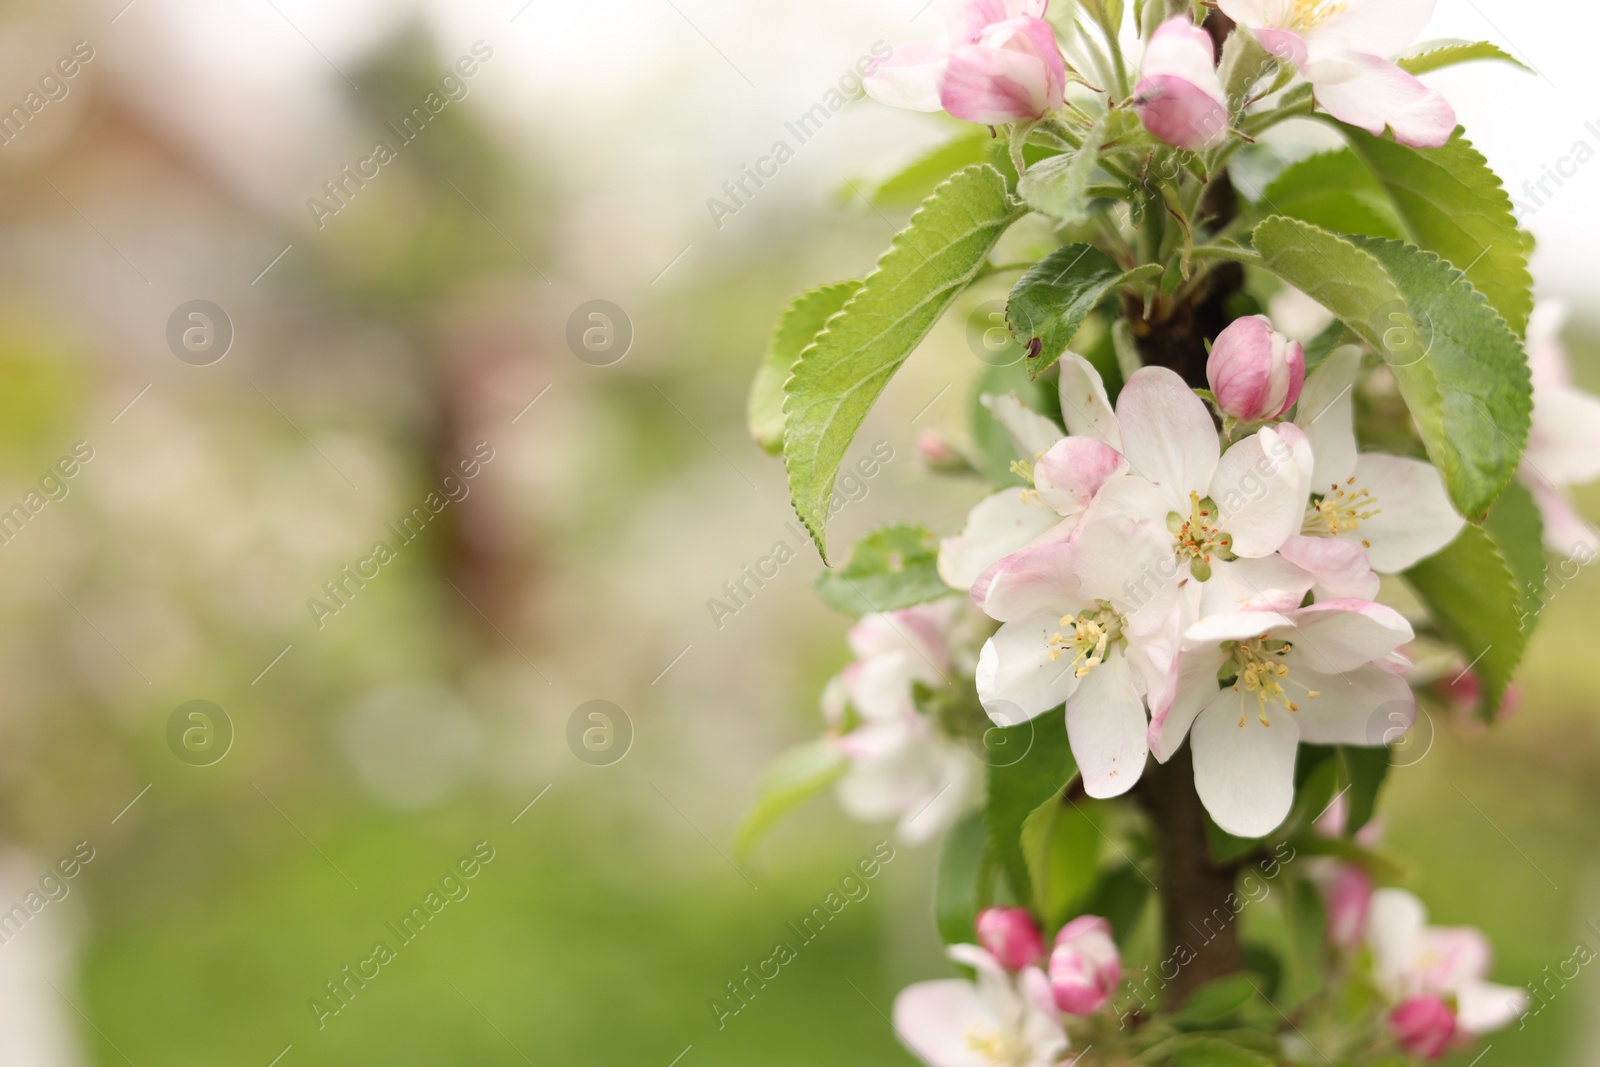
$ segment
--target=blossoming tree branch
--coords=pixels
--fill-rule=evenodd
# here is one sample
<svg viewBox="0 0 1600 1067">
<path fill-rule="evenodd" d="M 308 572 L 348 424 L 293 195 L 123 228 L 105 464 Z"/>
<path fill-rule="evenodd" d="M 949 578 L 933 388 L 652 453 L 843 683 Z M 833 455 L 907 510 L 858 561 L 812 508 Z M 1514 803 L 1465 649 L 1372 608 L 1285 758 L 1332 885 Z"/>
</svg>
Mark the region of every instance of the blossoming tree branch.
<svg viewBox="0 0 1600 1067">
<path fill-rule="evenodd" d="M 1552 558 L 1589 560 L 1600 545 L 1571 505 L 1566 486 L 1600 477 L 1600 402 L 1568 385 L 1555 308 L 1533 306 L 1525 234 L 1501 185 L 1422 74 L 1472 60 L 1514 61 L 1491 43 L 1417 40 L 1433 0 L 1151 0 L 935 0 L 945 25 L 936 40 L 900 44 L 865 79 L 875 100 L 974 124 L 876 189 L 879 209 L 921 202 L 873 271 L 801 294 L 782 314 L 750 393 L 751 433 L 785 464 L 796 513 L 830 566 L 817 587 L 829 604 L 860 618 L 848 637 L 854 661 L 823 690 L 824 735 L 771 768 L 744 830 L 745 846 L 792 805 L 830 786 L 853 817 L 895 821 L 905 843 L 940 843 L 935 919 L 954 966 L 952 977 L 906 988 L 893 1008 L 896 1036 L 931 1067 L 1062 1064 L 1399 1064 L 1457 1053 L 1526 1010 L 1521 991 L 1490 983 L 1490 948 L 1475 929 L 1431 927 L 1400 863 L 1383 851 L 1374 810 L 1387 773 L 1419 717 L 1493 720 L 1509 699 Z M 974 485 L 972 511 L 959 531 L 891 525 L 834 560 L 824 530 L 837 472 L 885 385 L 958 300 L 1005 292 L 1011 356 L 976 368 L 968 440 L 919 439 L 928 467 Z"/>
</svg>

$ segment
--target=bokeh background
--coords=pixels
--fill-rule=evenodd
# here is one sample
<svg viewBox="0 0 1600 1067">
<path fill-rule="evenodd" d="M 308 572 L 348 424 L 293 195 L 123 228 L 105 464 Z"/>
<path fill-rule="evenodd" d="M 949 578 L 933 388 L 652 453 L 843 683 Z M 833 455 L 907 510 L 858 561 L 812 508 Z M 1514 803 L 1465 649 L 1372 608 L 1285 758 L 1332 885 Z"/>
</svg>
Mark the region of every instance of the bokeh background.
<svg viewBox="0 0 1600 1067">
<path fill-rule="evenodd" d="M 943 972 L 930 915 L 932 850 L 901 847 L 871 889 L 722 1029 L 707 1006 L 885 836 L 818 800 L 737 861 L 731 835 L 763 764 L 818 729 L 817 694 L 842 659 L 845 626 L 808 591 L 819 564 L 792 531 L 781 469 L 744 435 L 743 393 L 777 310 L 793 291 L 866 271 L 905 216 L 869 206 L 861 190 L 951 131 L 945 121 L 856 103 L 832 118 L 734 214 L 717 220 L 706 206 L 877 42 L 925 39 L 937 28 L 924 0 L 760 4 L 730 0 L 113 0 L 0 5 L 0 109 L 22 101 L 66 55 L 79 70 L 0 142 L 0 509 L 48 495 L 0 548 L 0 907 L 56 896 L 0 944 L 0 1063 L 45 1067 L 112 1065 L 907 1063 L 884 1016 L 898 987 Z M 1600 658 L 1592 651 L 1600 581 L 1587 569 L 1551 599 L 1510 723 L 1490 733 L 1440 729 L 1426 758 L 1392 776 L 1387 828 L 1438 921 L 1481 924 L 1499 947 L 1498 980 L 1536 982 L 1600 932 Z M 1512 0 L 1442 0 L 1429 35 L 1495 39 L 1539 71 L 1479 66 L 1434 76 L 1524 207 L 1541 295 L 1569 300 L 1578 379 L 1600 390 L 1594 249 L 1600 242 L 1595 12 Z M 837 544 L 894 517 L 952 529 L 981 488 L 930 478 L 914 458 L 919 429 L 959 430 L 976 360 L 957 315 L 911 361 L 862 435 L 894 456 L 834 521 Z M 1496 1036 L 1486 1063 L 1600 1064 L 1600 978 L 1588 967 L 1523 1028 Z M 308 1007 L 474 848 L 493 857 L 446 908 L 332 1016 Z M 433 491 L 460 495 L 341 605 L 324 592 Z M 621 761 L 596 767 L 575 756 L 568 721 L 588 700 L 612 701 L 631 740 Z M 705 603 L 781 541 L 797 556 L 720 626 Z M 170 738 L 176 708 L 211 701 L 226 754 L 203 767 Z M 623 358 L 600 367 L 568 343 L 575 311 L 609 300 Z M 391 131 L 467 56 L 478 63 L 407 144 Z M 385 138 L 396 158 L 336 203 L 323 189 Z M 196 299 L 216 305 L 186 361 L 168 339 Z M 93 454 L 67 480 L 48 477 L 74 449 Z"/>
</svg>

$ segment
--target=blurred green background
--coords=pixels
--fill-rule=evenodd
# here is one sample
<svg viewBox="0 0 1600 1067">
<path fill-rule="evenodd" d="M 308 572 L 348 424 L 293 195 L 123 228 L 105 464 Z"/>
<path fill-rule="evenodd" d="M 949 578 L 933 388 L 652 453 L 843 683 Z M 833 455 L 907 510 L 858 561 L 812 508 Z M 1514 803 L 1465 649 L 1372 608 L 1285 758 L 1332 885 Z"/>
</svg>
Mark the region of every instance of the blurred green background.
<svg viewBox="0 0 1600 1067">
<path fill-rule="evenodd" d="M 720 229 L 704 206 L 880 36 L 925 33 L 906 4 L 772 13 L 738 5 L 416 5 L 6 4 L 0 101 L 23 100 L 80 40 L 94 56 L 0 148 L 0 509 L 21 501 L 80 440 L 94 456 L 1 547 L 0 911 L 22 900 L 82 841 L 94 858 L 0 950 L 0 1062 L 45 1067 L 98 1064 L 906 1064 L 885 1017 L 897 988 L 944 971 L 930 917 L 932 850 L 901 848 L 871 889 L 723 1028 L 708 1006 L 884 836 L 821 800 L 780 827 L 751 858 L 732 859 L 732 831 L 764 762 L 817 731 L 820 685 L 843 661 L 845 620 L 817 604 L 807 589 L 819 563 L 792 535 L 781 470 L 743 434 L 743 392 L 777 310 L 793 291 L 866 271 L 902 220 L 865 206 L 856 186 L 948 132 L 937 120 L 852 106 Z M 1428 757 L 1392 776 L 1386 823 L 1438 922 L 1482 925 L 1499 948 L 1496 978 L 1519 985 L 1566 959 L 1600 909 L 1599 659 L 1590 650 L 1600 582 L 1586 571 L 1553 599 L 1529 659 L 1516 717 L 1491 733 L 1440 728 Z M 952 320 L 895 382 L 860 440 L 889 442 L 895 458 L 835 520 L 838 544 L 894 517 L 953 529 L 981 487 L 930 479 L 914 459 L 919 429 L 959 431 L 967 386 L 982 367 Z M 1586 971 L 1528 1026 L 1493 1038 L 1499 1063 L 1600 1063 L 1600 981 Z M 418 538 L 321 623 L 308 605 L 431 492 L 483 441 L 494 456 Z M 306 203 L 426 97 L 478 40 L 494 54 L 320 229 Z M 333 1016 L 310 1006 L 477 846 L 495 858 Z M 591 699 L 612 701 L 632 724 L 632 748 L 611 766 L 584 764 L 569 744 L 569 717 Z M 226 357 L 201 367 L 175 357 L 167 333 L 176 308 L 198 298 L 220 306 L 233 331 Z M 169 742 L 169 719 L 191 699 L 220 706 L 234 733 L 225 757 L 204 767 L 183 761 Z M 601 298 L 622 308 L 632 347 L 608 367 L 579 360 L 566 339 L 576 308 Z M 736 615 L 716 626 L 704 602 L 781 540 L 802 551 Z M 1600 390 L 1600 347 L 1579 322 L 1571 339 L 1581 380 Z M 758 50 L 764 26 L 783 31 L 776 55 Z"/>
</svg>

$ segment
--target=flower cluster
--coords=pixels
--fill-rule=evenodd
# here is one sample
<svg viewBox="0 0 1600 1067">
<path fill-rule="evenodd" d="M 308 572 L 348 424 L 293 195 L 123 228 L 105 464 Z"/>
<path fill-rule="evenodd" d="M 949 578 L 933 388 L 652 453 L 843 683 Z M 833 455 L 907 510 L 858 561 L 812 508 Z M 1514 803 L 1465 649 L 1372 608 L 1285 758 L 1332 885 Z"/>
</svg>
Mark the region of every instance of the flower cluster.
<svg viewBox="0 0 1600 1067">
<path fill-rule="evenodd" d="M 1254 33 L 1264 50 L 1302 75 L 1327 113 L 1377 135 L 1390 128 L 1399 143 L 1422 147 L 1442 146 L 1456 127 L 1456 115 L 1446 100 L 1389 58 L 1411 44 L 1431 16 L 1435 0 L 1219 0 L 1219 10 Z M 943 110 L 962 120 L 991 125 L 1040 120 L 1062 108 L 1069 72 L 1046 14 L 1048 0 L 939 0 L 946 26 L 937 43 L 901 46 L 865 80 L 868 93 L 885 104 L 923 111 Z M 1217 69 L 1213 39 L 1186 16 L 1175 16 L 1151 33 L 1130 103 L 1153 136 L 1181 149 L 1200 150 L 1216 147 L 1229 137 L 1229 107 Z"/>
<path fill-rule="evenodd" d="M 1047 960 L 1042 931 L 1026 909 L 990 907 L 979 914 L 976 926 L 978 945 L 956 944 L 947 949 L 951 960 L 974 971 L 975 981 L 952 979 L 917 983 L 900 992 L 894 1007 L 895 1029 L 915 1054 L 933 1067 L 1053 1067 L 1064 1060 L 1070 1044 L 1063 1017 L 1088 1017 L 1105 1009 L 1121 979 L 1122 962 L 1107 919 L 1085 914 L 1061 926 Z"/>
<path fill-rule="evenodd" d="M 1069 352 L 1062 363 L 1061 400 L 1067 435 L 1008 396 L 992 403 L 1023 449 L 1060 438 L 1019 462 L 1034 484 L 987 499 L 974 510 L 965 532 L 945 544 L 940 569 L 953 585 L 965 578 L 973 602 L 1002 626 L 984 647 L 977 669 L 978 696 L 997 723 L 1009 724 L 1063 707 L 1072 747 L 1090 797 L 1120 796 L 1137 784 L 1149 753 L 1165 763 L 1189 736 L 1199 794 L 1219 826 L 1240 836 L 1262 836 L 1281 823 L 1291 807 L 1298 742 L 1361 745 L 1387 744 L 1396 715 L 1408 719 L 1415 703 L 1398 648 L 1413 638 L 1412 626 L 1394 609 L 1375 602 L 1379 574 L 1401 571 L 1447 545 L 1462 528 L 1438 472 L 1425 461 L 1356 449 L 1350 394 L 1361 359 L 1353 347 L 1333 352 L 1304 381 L 1304 354 L 1260 316 L 1240 320 L 1218 337 L 1207 371 L 1232 441 L 1197 394 L 1165 368 L 1142 368 L 1130 377 L 1112 409 L 1098 374 L 1088 360 Z"/>
</svg>

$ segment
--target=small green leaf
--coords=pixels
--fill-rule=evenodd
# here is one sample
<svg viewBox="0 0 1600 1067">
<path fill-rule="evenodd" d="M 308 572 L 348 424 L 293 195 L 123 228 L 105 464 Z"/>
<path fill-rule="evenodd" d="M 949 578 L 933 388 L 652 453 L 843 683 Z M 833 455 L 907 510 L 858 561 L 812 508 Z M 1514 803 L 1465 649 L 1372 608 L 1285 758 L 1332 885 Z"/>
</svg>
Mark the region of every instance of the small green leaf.
<svg viewBox="0 0 1600 1067">
<path fill-rule="evenodd" d="M 1456 647 L 1477 676 L 1481 688 L 1480 715 L 1491 720 L 1501 704 L 1508 685 L 1525 651 L 1527 632 L 1518 622 L 1522 602 L 1509 564 L 1485 529 L 1468 525 L 1449 547 L 1409 569 L 1404 575 L 1432 615 L 1442 634 Z"/>
<path fill-rule="evenodd" d="M 983 812 L 974 810 L 962 818 L 952 829 L 945 841 L 940 855 L 935 898 L 935 920 L 941 938 L 945 944 L 969 944 L 974 942 L 976 915 L 985 902 L 986 890 L 985 882 L 989 865 L 988 831 Z"/>
<path fill-rule="evenodd" d="M 854 615 L 891 611 L 927 602 L 955 592 L 940 578 L 937 567 L 939 540 L 935 534 L 923 527 L 909 524 L 898 524 L 876 530 L 856 544 L 843 568 L 823 572 L 816 577 L 815 588 L 823 600 L 837 610 Z"/>
<path fill-rule="evenodd" d="M 1027 204 L 1036 211 L 1070 224 L 1084 221 L 1089 217 L 1087 191 L 1105 132 L 1106 118 L 1103 114 L 1085 135 L 1081 149 L 1049 158 L 1028 168 L 1018 182 L 1018 193 Z"/>
<path fill-rule="evenodd" d="M 1263 78 L 1277 70 L 1278 60 L 1263 47 L 1250 29 L 1240 23 L 1229 35 L 1224 42 L 1218 70 L 1228 104 L 1229 114 L 1235 118 L 1241 114 L 1252 90 Z"/>
<path fill-rule="evenodd" d="M 1015 893 L 1019 900 L 1033 900 L 1033 888 L 1022 841 L 1023 822 L 1042 804 L 1057 797 L 1077 776 L 1077 767 L 1067 739 L 1064 713 L 1054 710 L 1014 726 L 993 728 L 985 738 L 985 752 L 989 767 L 986 813 L 992 844 Z"/>
<path fill-rule="evenodd" d="M 1206 1034 L 1190 1034 L 1171 1039 L 1151 1048 L 1141 1059 L 1147 1063 L 1164 1067 L 1274 1067 L 1274 1060 L 1223 1038 Z"/>
<path fill-rule="evenodd" d="M 1071 910 L 1092 887 L 1097 876 L 1101 833 L 1081 806 L 1063 804 L 1058 797 L 1052 797 L 1039 806 L 1024 822 L 1021 839 L 1032 885 L 1034 911 L 1043 918 L 1047 929 L 1055 929 L 1072 917 Z"/>
<path fill-rule="evenodd" d="M 1264 267 L 1303 290 L 1334 313 L 1384 356 L 1416 421 L 1430 458 L 1443 474 L 1455 506 L 1471 520 L 1481 521 L 1516 469 L 1528 431 L 1531 409 L 1531 391 L 1525 355 L 1503 320 L 1455 269 L 1430 253 L 1396 242 L 1364 237 L 1344 238 L 1302 221 L 1275 216 L 1257 226 L 1253 238 Z"/>
<path fill-rule="evenodd" d="M 852 280 L 814 289 L 795 299 L 781 315 L 751 386 L 747 409 L 747 422 L 752 438 L 768 453 L 776 455 L 782 452 L 784 384 L 801 352 L 810 345 L 829 317 L 838 311 L 860 286 L 860 282 Z"/>
<path fill-rule="evenodd" d="M 1350 149 L 1315 154 L 1291 165 L 1276 177 L 1261 196 L 1262 204 L 1273 213 L 1301 219 L 1335 233 L 1367 235 L 1394 238 L 1403 236 L 1400 220 L 1386 191 Z"/>
<path fill-rule="evenodd" d="M 1338 750 L 1339 758 L 1341 791 L 1348 789 L 1344 794 L 1348 805 L 1345 832 L 1351 836 L 1369 823 L 1374 814 L 1378 795 L 1392 763 L 1388 747 L 1339 746 Z"/>
<path fill-rule="evenodd" d="M 1010 198 L 1001 174 L 988 165 L 976 165 L 959 172 L 923 203 L 858 290 L 800 356 L 785 386 L 784 456 L 794 507 L 826 561 L 825 525 L 839 465 L 864 419 L 892 376 L 981 269 L 1002 234 L 1026 210 Z"/>
<path fill-rule="evenodd" d="M 978 126 L 934 148 L 876 186 L 868 197 L 875 206 L 886 208 L 905 208 L 917 206 L 956 172 L 973 164 L 983 162 L 987 155 L 992 138 L 986 129 Z"/>
<path fill-rule="evenodd" d="M 846 761 L 826 739 L 820 739 L 792 748 L 767 768 L 758 784 L 756 799 L 740 826 L 736 836 L 736 852 L 746 853 L 767 830 L 792 810 L 833 784 L 846 770 Z"/>
<path fill-rule="evenodd" d="M 1510 566 L 1521 601 L 1519 625 L 1530 637 L 1544 604 L 1548 559 L 1543 542 L 1543 520 L 1530 491 L 1521 482 L 1513 480 L 1503 491 L 1485 523 L 1485 527 Z"/>
<path fill-rule="evenodd" d="M 1245 974 L 1234 974 L 1211 981 L 1192 993 L 1172 1019 L 1176 1024 L 1189 1026 L 1213 1026 L 1229 1018 L 1258 995 L 1258 986 Z"/>
<path fill-rule="evenodd" d="M 1034 378 L 1061 358 L 1083 322 L 1103 297 L 1117 286 L 1159 277 L 1163 267 L 1150 263 L 1125 273 L 1100 250 L 1089 244 L 1074 243 L 1056 250 L 1028 270 L 1012 289 L 1007 306 L 1006 317 L 1014 336 L 1031 352 L 1027 362 L 1029 375 Z"/>
<path fill-rule="evenodd" d="M 1458 39 L 1439 39 L 1417 44 L 1396 58 L 1396 63 L 1410 74 L 1419 75 L 1460 63 L 1476 60 L 1498 60 L 1510 63 L 1531 73 L 1531 69 L 1491 42 L 1474 42 Z"/>
<path fill-rule="evenodd" d="M 1516 337 L 1523 337 L 1533 304 L 1527 258 L 1510 197 L 1483 157 L 1458 129 L 1445 146 L 1422 150 L 1372 135 L 1355 127 L 1339 124 L 1353 150 L 1388 191 L 1404 225 L 1406 238 L 1422 249 L 1434 253 L 1465 272 L 1467 279 L 1503 317 Z"/>
</svg>

